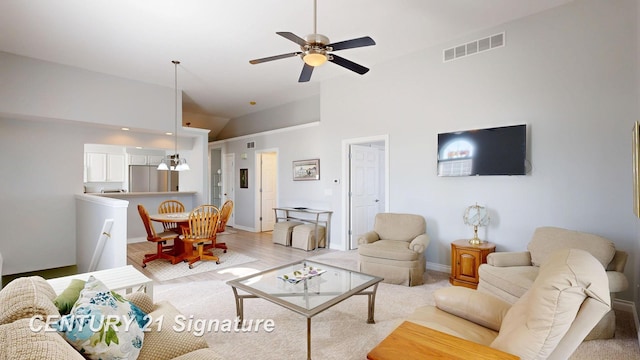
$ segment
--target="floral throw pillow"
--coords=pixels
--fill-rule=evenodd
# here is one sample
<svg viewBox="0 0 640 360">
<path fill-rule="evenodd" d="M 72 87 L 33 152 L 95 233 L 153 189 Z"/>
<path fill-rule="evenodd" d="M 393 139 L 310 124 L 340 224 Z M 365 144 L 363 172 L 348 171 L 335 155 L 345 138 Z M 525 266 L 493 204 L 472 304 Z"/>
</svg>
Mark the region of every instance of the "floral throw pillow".
<svg viewBox="0 0 640 360">
<path fill-rule="evenodd" d="M 86 358 L 106 360 L 113 359 L 136 359 L 143 344 L 144 312 L 118 294 L 109 290 L 105 285 L 94 277 L 90 276 L 72 309 L 70 314 L 64 316 L 52 326 L 75 348 Z"/>
</svg>

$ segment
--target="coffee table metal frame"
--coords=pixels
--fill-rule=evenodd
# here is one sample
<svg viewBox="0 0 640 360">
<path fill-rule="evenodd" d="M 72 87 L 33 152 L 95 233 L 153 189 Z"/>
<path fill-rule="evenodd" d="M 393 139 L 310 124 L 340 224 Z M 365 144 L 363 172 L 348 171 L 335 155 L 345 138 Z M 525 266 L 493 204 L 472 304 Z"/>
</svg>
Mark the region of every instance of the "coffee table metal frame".
<svg viewBox="0 0 640 360">
<path fill-rule="evenodd" d="M 261 298 L 270 301 L 283 307 L 306 317 L 307 319 L 307 359 L 311 360 L 311 318 L 350 297 L 354 295 L 368 295 L 368 312 L 367 323 L 374 324 L 375 298 L 378 284 L 384 279 L 382 278 L 314 261 L 302 260 L 265 270 L 258 273 L 227 281 L 227 284 L 231 286 L 235 297 L 237 316 L 242 324 L 243 318 L 243 303 L 244 299 L 255 298 Z M 288 297 L 312 296 L 321 294 L 312 292 L 308 292 L 307 281 L 311 281 L 314 279 L 303 280 L 299 283 L 303 286 L 303 292 L 267 293 L 242 282 L 267 275 L 276 277 L 284 269 L 291 268 L 297 265 L 303 267 L 307 265 L 363 276 L 369 277 L 369 280 L 345 292 L 323 292 L 322 295 L 335 295 L 334 297 L 312 308 L 306 308 L 285 300 Z M 249 294 L 239 294 L 238 289 L 239 289 Z"/>
</svg>

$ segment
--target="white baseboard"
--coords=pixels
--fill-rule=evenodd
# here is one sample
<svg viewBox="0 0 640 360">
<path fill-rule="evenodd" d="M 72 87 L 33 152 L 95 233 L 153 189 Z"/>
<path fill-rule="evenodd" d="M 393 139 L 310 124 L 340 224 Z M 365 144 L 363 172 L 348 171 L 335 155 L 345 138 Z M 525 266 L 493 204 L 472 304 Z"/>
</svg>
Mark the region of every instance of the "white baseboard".
<svg viewBox="0 0 640 360">
<path fill-rule="evenodd" d="M 633 317 L 637 335 L 639 345 L 640 343 L 640 321 L 638 317 L 638 312 L 637 314 L 635 303 L 631 301 L 618 299 L 613 299 L 612 304 L 612 309 L 631 313 Z"/>
<path fill-rule="evenodd" d="M 147 241 L 146 238 L 147 237 L 136 237 L 134 238 L 128 238 L 127 241 L 128 244 L 135 243 L 143 242 Z"/>
<path fill-rule="evenodd" d="M 253 232 L 258 232 L 257 229 L 248 227 L 242 226 L 236 224 L 236 225 L 233 226 L 234 229 L 239 229 L 244 231 Z"/>
<path fill-rule="evenodd" d="M 634 302 L 625 300 L 614 299 L 612 303 L 612 308 L 620 311 L 631 312 L 633 317 L 639 344 L 640 344 L 640 321 L 638 317 L 638 313 Z"/>
<path fill-rule="evenodd" d="M 427 261 L 426 269 L 440 272 L 451 273 L 451 266 L 434 263 L 429 262 Z"/>
</svg>

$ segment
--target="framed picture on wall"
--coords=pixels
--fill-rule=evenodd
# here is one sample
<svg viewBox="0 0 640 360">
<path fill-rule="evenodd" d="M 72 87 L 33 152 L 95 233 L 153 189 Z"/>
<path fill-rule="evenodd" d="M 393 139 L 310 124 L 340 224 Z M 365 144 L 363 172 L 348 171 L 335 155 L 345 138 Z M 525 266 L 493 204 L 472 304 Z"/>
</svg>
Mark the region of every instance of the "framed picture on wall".
<svg viewBox="0 0 640 360">
<path fill-rule="evenodd" d="M 246 169 L 240 169 L 240 188 L 248 188 L 248 169 L 244 168 Z"/>
<path fill-rule="evenodd" d="M 319 159 L 310 159 L 308 160 L 303 160 L 293 161 L 293 181 L 308 180 L 319 180 L 320 176 Z"/>
</svg>

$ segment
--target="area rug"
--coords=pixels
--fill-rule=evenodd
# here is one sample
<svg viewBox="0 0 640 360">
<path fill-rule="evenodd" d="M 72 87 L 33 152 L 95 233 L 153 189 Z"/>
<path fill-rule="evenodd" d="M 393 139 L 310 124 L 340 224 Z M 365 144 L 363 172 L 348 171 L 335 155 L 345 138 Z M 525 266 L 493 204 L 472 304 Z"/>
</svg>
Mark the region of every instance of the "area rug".
<svg viewBox="0 0 640 360">
<path fill-rule="evenodd" d="M 337 359 L 335 360 L 364 359 L 368 351 L 385 337 L 419 306 L 433 304 L 432 293 L 437 288 L 448 286 L 447 274 L 436 272 L 427 272 L 425 285 L 411 287 L 380 283 L 377 291 L 375 313 L 375 324 L 367 324 L 367 296 L 356 295 L 313 317 L 312 321 L 312 359 Z M 274 331 L 268 332 L 261 327 L 258 331 L 242 332 L 202 331 L 202 335 L 213 349 L 226 359 L 297 359 L 306 358 L 306 318 L 271 302 L 261 299 L 245 299 L 244 304 L 244 315 L 246 320 L 253 320 L 254 327 L 259 320 L 274 320 Z M 235 320 L 236 310 L 232 289 L 224 281 L 209 280 L 200 282 L 155 285 L 154 290 L 154 301 L 169 300 L 188 318 L 211 320 L 216 320 L 221 323 Z M 349 253 L 317 256 L 314 260 L 347 268 L 353 268 L 357 260 Z M 195 324 L 191 330 L 197 330 Z"/>
<path fill-rule="evenodd" d="M 173 265 L 168 261 L 157 260 L 147 263 L 145 270 L 149 272 L 156 280 L 161 281 L 169 280 L 181 277 L 205 272 L 214 271 L 247 263 L 258 260 L 251 257 L 230 249 L 225 253 L 220 249 L 213 249 L 214 255 L 218 256 L 220 260 L 220 265 L 213 261 L 200 261 L 193 264 L 193 268 L 191 270 L 186 262 L 180 262 Z M 135 259 L 142 259 L 146 253 L 152 253 L 155 249 L 155 245 L 146 250 L 137 250 L 128 254 L 128 257 Z"/>
<path fill-rule="evenodd" d="M 201 327 L 203 323 L 217 320 L 220 324 L 234 321 L 236 313 L 235 301 L 232 290 L 224 281 L 208 280 L 198 282 L 171 284 L 162 284 L 154 286 L 154 301 L 167 300 L 176 306 L 191 322 L 191 332 L 204 337 L 211 348 L 226 359 L 306 359 L 306 318 L 282 307 L 262 299 L 245 299 L 244 304 L 244 315 L 246 320 L 252 320 L 254 325 L 260 320 L 273 320 L 274 330 L 268 333 L 262 326 L 256 331 L 226 331 L 221 327 L 216 331 L 215 326 L 208 330 Z M 311 320 L 312 326 L 311 357 L 318 360 L 360 360 L 418 307 L 425 305 L 433 305 L 433 293 L 436 289 L 449 286 L 447 273 L 427 271 L 424 285 L 410 287 L 381 283 L 378 288 L 375 307 L 375 324 L 367 324 L 367 296 L 354 296 L 315 316 Z M 615 339 L 590 341 L 582 344 L 571 359 L 581 360 L 602 359 L 638 359 L 640 354 L 632 322 L 628 329 L 618 328 Z M 354 252 L 341 252 L 316 256 L 315 260 L 347 268 L 355 268 L 357 256 Z M 179 326 L 188 326 L 189 322 L 181 322 Z"/>
</svg>

